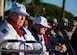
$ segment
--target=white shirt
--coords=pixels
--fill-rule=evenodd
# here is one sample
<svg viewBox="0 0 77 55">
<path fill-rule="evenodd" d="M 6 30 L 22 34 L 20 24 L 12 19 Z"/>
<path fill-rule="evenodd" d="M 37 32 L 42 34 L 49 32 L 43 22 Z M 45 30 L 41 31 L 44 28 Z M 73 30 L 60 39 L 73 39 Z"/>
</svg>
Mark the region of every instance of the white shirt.
<svg viewBox="0 0 77 55">
<path fill-rule="evenodd" d="M 16 31 L 13 27 L 12 25 L 7 22 L 3 23 L 0 27 L 0 43 L 5 40 L 12 40 L 10 39 L 14 40 L 12 39 L 16 40 L 20 40 L 25 41 L 25 39 L 24 38 L 19 36 Z M 20 42 L 16 42 L 18 43 L 6 43 L 1 47 L 8 49 L 19 49 Z M 3 30 L 6 29 L 6 31 L 4 33 Z M 23 48 L 23 47 L 22 46 L 22 48 Z"/>
<path fill-rule="evenodd" d="M 44 37 L 43 36 L 41 37 L 42 41 L 41 42 L 43 47 L 43 51 L 46 51 L 45 40 L 44 42 Z M 39 35 L 38 35 L 39 37 L 41 36 Z"/>
<path fill-rule="evenodd" d="M 24 36 L 27 41 L 31 41 L 29 40 L 34 41 L 35 41 L 35 39 L 32 34 L 29 30 L 23 27 L 26 32 L 26 34 Z"/>
</svg>

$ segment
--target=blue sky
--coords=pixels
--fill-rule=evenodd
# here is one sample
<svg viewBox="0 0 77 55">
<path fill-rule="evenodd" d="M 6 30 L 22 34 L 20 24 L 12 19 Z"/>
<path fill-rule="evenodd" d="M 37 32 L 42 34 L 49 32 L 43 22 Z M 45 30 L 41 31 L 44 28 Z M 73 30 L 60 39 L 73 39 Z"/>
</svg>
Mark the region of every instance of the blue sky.
<svg viewBox="0 0 77 55">
<path fill-rule="evenodd" d="M 77 0 L 66 0 L 65 6 L 65 10 L 72 13 L 74 16 L 77 16 Z M 42 0 L 46 3 L 54 4 L 61 7 L 62 7 L 62 1 L 64 0 Z"/>
<path fill-rule="evenodd" d="M 65 10 L 72 13 L 74 16 L 77 16 L 77 0 L 66 0 L 65 6 Z M 47 3 L 54 4 L 60 7 L 62 7 L 62 1 L 64 0 L 43 0 L 43 2 Z M 10 9 L 11 5 L 11 3 L 10 1 L 8 5 L 6 1 L 6 7 L 5 5 L 6 10 Z"/>
</svg>

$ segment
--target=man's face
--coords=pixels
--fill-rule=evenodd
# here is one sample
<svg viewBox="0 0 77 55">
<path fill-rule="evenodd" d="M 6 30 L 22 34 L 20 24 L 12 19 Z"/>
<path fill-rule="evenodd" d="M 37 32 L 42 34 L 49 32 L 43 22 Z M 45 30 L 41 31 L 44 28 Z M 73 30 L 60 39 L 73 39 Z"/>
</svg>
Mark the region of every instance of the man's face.
<svg viewBox="0 0 77 55">
<path fill-rule="evenodd" d="M 57 25 L 56 23 L 52 23 L 51 27 L 52 26 L 51 30 L 52 29 L 56 29 Z"/>
<path fill-rule="evenodd" d="M 45 34 L 45 33 L 47 29 L 47 28 L 39 24 L 35 24 L 34 28 L 35 28 L 39 35 L 41 35 Z"/>
<path fill-rule="evenodd" d="M 76 29 L 76 26 L 71 26 L 70 29 L 73 33 Z"/>
<path fill-rule="evenodd" d="M 25 16 L 18 15 L 17 25 L 20 27 L 21 26 L 22 26 L 25 20 Z"/>
<path fill-rule="evenodd" d="M 64 22 L 64 25 L 65 27 L 69 25 L 68 24 L 67 22 Z"/>
<path fill-rule="evenodd" d="M 45 33 L 47 29 L 47 28 L 41 25 L 39 25 L 39 29 L 40 33 L 39 31 L 40 34 L 45 34 Z"/>
<path fill-rule="evenodd" d="M 16 14 L 14 15 L 15 17 L 13 19 L 18 26 L 20 28 L 23 24 L 25 20 L 25 16 L 20 15 Z"/>
</svg>

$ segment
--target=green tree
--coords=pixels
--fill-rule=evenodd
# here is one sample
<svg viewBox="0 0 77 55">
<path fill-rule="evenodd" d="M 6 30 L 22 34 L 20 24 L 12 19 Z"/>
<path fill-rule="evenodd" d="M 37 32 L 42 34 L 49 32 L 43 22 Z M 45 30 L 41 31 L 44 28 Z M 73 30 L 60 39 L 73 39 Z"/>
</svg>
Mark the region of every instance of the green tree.
<svg viewBox="0 0 77 55">
<path fill-rule="evenodd" d="M 62 18 L 62 8 L 55 5 L 41 2 L 39 4 L 35 4 L 35 2 L 31 3 L 26 3 L 28 4 L 25 3 L 26 8 L 27 6 L 27 11 L 30 15 L 34 17 L 42 15 L 48 18 L 58 18 L 56 19 Z M 65 11 L 65 17 L 69 19 L 73 19 L 74 17 L 72 13 Z M 34 1 L 38 2 L 36 0 Z M 35 0 L 31 0 L 33 1 Z M 43 10 L 43 8 L 44 8 L 44 9 Z M 7 14 L 8 14 L 8 13 L 7 12 Z"/>
<path fill-rule="evenodd" d="M 43 1 L 44 0 L 33 0 L 30 2 L 37 4 Z"/>
</svg>

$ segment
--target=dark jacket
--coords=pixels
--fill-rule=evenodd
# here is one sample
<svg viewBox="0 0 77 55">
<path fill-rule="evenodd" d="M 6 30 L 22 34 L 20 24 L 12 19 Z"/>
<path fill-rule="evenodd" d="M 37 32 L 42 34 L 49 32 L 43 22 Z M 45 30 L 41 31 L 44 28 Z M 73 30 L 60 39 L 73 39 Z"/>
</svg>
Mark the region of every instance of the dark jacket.
<svg viewBox="0 0 77 55">
<path fill-rule="evenodd" d="M 57 37 L 59 41 L 61 44 L 65 44 L 67 48 L 66 54 L 67 53 L 69 53 L 69 55 L 76 55 L 76 54 L 73 49 L 69 41 L 69 37 L 68 39 L 69 35 L 68 37 L 68 31 L 64 29 L 65 30 L 61 29 L 63 30 L 60 29 L 57 33 Z M 61 32 L 61 36 L 60 34 Z M 65 54 L 64 53 L 64 55 L 65 55 Z"/>
<path fill-rule="evenodd" d="M 70 42 L 76 53 L 77 55 L 77 28 L 76 30 L 73 34 L 71 39 Z"/>
<path fill-rule="evenodd" d="M 54 53 L 55 51 L 55 45 L 58 45 L 58 38 L 57 40 L 56 35 L 52 35 L 55 33 L 51 34 L 50 31 L 46 31 L 46 33 L 48 37 L 49 43 L 48 48 L 47 48 L 50 53 Z"/>
</svg>

